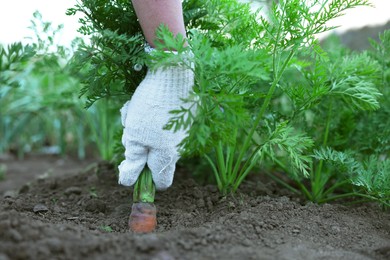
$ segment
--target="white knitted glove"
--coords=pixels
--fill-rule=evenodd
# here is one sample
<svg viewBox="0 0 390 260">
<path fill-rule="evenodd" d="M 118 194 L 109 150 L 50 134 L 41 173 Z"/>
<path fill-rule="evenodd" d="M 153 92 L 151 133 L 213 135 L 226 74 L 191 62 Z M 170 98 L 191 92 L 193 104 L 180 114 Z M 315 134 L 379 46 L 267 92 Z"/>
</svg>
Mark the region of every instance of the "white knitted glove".
<svg viewBox="0 0 390 260">
<path fill-rule="evenodd" d="M 172 116 L 169 112 L 182 106 L 186 107 L 182 99 L 188 97 L 193 86 L 194 82 L 194 75 L 192 70 L 184 67 L 176 66 L 148 72 L 145 78 L 138 87 L 130 100 L 121 108 L 122 122 L 124 128 L 122 142 L 125 147 L 125 159 L 119 166 L 119 184 L 130 186 L 134 184 L 138 178 L 146 163 L 152 172 L 153 180 L 157 190 L 163 190 L 168 188 L 172 184 L 176 161 L 179 160 L 178 145 L 186 136 L 186 132 L 182 130 L 175 132 L 172 130 L 162 130 Z"/>
</svg>

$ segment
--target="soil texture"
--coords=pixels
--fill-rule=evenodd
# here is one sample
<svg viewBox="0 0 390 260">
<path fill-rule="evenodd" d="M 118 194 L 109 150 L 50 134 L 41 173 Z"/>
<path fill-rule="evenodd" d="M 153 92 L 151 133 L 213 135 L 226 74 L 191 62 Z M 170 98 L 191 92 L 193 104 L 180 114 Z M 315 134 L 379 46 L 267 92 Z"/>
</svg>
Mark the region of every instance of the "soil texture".
<svg viewBox="0 0 390 260">
<path fill-rule="evenodd" d="M 110 165 L 103 163 L 94 163 L 77 171 L 75 166 L 71 173 L 46 176 L 41 177 L 17 187 L 10 185 L 11 191 L 1 185 L 0 218 L 0 260 L 17 259 L 157 259 L 167 260 L 176 259 L 348 259 L 354 260 L 373 259 L 390 259 L 390 213 L 382 210 L 377 204 L 344 205 L 340 203 L 320 205 L 304 202 L 258 175 L 254 175 L 243 184 L 239 192 L 233 196 L 222 197 L 214 185 L 198 185 L 186 170 L 178 168 L 173 186 L 166 191 L 157 193 L 155 204 L 158 210 L 158 225 L 155 232 L 148 234 L 134 234 L 128 230 L 128 219 L 132 203 L 132 189 L 118 185 L 115 170 Z M 29 162 L 20 161 L 21 165 Z"/>
</svg>

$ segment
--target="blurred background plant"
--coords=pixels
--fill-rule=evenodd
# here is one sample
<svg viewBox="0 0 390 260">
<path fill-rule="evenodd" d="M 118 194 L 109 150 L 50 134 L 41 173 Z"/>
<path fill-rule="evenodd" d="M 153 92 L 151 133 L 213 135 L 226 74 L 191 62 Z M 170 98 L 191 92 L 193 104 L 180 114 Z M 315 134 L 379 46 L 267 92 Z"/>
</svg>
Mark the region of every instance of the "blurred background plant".
<svg viewBox="0 0 390 260">
<path fill-rule="evenodd" d="M 28 152 L 39 152 L 64 155 L 74 153 L 81 159 L 85 158 L 88 150 L 94 155 L 108 160 L 112 158 L 113 148 L 113 135 L 119 128 L 118 107 L 113 106 L 109 100 L 98 102 L 88 110 L 84 110 L 85 98 L 80 98 L 79 95 L 82 84 L 75 74 L 71 60 L 78 45 L 83 42 L 79 39 L 74 40 L 71 48 L 66 48 L 56 43 L 56 36 L 63 26 L 54 28 L 50 22 L 44 22 L 40 14 L 35 12 L 31 28 L 35 33 L 35 38 L 31 39 L 32 43 L 28 45 L 17 43 L 5 47 L 0 45 L 0 137 L 0 153 L 15 153 L 20 159 Z M 93 152 L 96 145 L 98 149 L 97 153 Z"/>
<path fill-rule="evenodd" d="M 6 178 L 7 166 L 4 164 L 0 164 L 0 181 L 2 181 Z"/>
</svg>

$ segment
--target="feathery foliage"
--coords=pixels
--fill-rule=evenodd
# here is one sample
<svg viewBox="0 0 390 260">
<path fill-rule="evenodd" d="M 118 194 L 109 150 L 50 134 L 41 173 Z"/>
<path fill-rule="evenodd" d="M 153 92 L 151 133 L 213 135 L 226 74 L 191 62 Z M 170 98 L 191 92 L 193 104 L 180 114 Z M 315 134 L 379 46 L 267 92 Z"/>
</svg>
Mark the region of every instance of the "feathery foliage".
<svg viewBox="0 0 390 260">
<path fill-rule="evenodd" d="M 354 73 L 358 76 L 350 78 L 349 61 L 341 65 L 345 69 L 338 74 L 329 70 L 329 63 L 324 52 L 314 38 L 316 34 L 328 30 L 326 22 L 340 15 L 345 9 L 367 4 L 367 1 L 334 1 L 327 6 L 327 1 L 282 1 L 273 5 L 269 17 L 259 17 L 259 12 L 252 12 L 248 6 L 232 1 L 219 1 L 219 7 L 215 8 L 215 1 L 211 1 L 205 6 L 211 6 L 214 11 L 212 18 L 206 15 L 200 20 L 211 21 L 215 24 L 222 24 L 222 29 L 216 25 L 217 31 L 192 30 L 189 43 L 194 54 L 193 62 L 195 66 L 196 83 L 195 89 L 196 95 L 188 101 L 199 107 L 196 115 L 185 109 L 173 111 L 173 117 L 166 127 L 176 128 L 189 126 L 189 122 L 193 121 L 188 138 L 181 144 L 185 153 L 198 153 L 206 157 L 214 172 L 221 193 L 234 192 L 253 167 L 258 163 L 259 159 L 266 156 L 272 160 L 276 160 L 278 156 L 286 158 L 295 177 L 309 175 L 311 159 L 305 153 L 314 143 L 309 137 L 294 130 L 293 123 L 294 116 L 328 97 L 340 96 L 348 105 L 363 109 L 374 109 L 378 107 L 377 102 L 380 94 L 374 86 L 371 78 L 368 74 L 370 66 Z M 305 74 L 315 87 L 305 86 L 312 89 L 307 91 L 302 88 L 294 90 L 281 84 L 284 80 L 283 76 L 286 71 L 294 70 L 298 61 L 293 58 L 298 52 L 311 56 L 318 55 L 313 72 Z M 290 118 L 276 118 L 272 116 L 273 111 L 268 110 L 273 107 L 272 101 L 285 89 L 298 111 L 294 110 Z M 229 11 L 233 6 L 240 10 L 240 23 L 234 23 L 230 18 Z M 165 34 L 164 42 L 178 49 L 180 42 L 168 39 L 169 33 Z M 250 23 L 249 39 L 244 36 L 242 30 Z M 159 55 L 158 60 L 169 62 L 167 55 Z M 269 116 L 274 119 L 267 125 L 266 120 Z M 237 24 L 244 27 L 240 30 L 235 29 Z M 355 60 L 352 67 L 360 64 Z M 364 83 L 357 80 L 366 79 Z"/>
<path fill-rule="evenodd" d="M 157 52 L 147 57 L 142 50 L 146 46 L 129 0 L 99 1 L 85 0 L 69 11 L 69 15 L 79 11 L 85 14 L 80 31 L 92 36 L 91 42 L 81 47 L 75 58 L 75 63 L 85 86 L 81 93 L 88 98 L 87 107 L 100 98 L 112 98 L 121 103 L 128 99 L 145 74 L 147 65 L 150 69 L 180 63 L 195 71 L 194 93 L 185 101 L 191 104 L 189 108 L 178 108 L 172 112 L 172 117 L 165 128 L 176 130 L 183 128 L 188 130 L 189 135 L 181 144 L 182 154 L 189 156 L 201 156 L 209 163 L 220 191 L 224 194 L 236 191 L 242 181 L 260 163 L 265 166 L 269 161 L 279 166 L 293 179 L 300 190 L 308 199 L 318 202 L 339 198 L 334 193 L 348 188 L 351 184 L 358 188 L 349 196 L 366 194 L 371 199 L 377 198 L 379 193 L 372 192 L 379 181 L 375 178 L 367 177 L 373 167 L 383 175 L 387 168 L 385 161 L 381 162 L 384 150 L 378 146 L 379 139 L 371 138 L 367 143 L 370 149 L 360 147 L 354 137 L 365 132 L 364 122 L 375 113 L 375 119 L 371 127 L 378 125 L 383 134 L 387 128 L 383 107 L 389 106 L 385 101 L 388 91 L 384 86 L 388 79 L 388 55 L 388 34 L 381 35 L 381 43 L 372 42 L 375 52 L 356 54 L 340 48 L 329 50 L 323 49 L 316 38 L 317 34 L 334 29 L 327 22 L 342 15 L 345 10 L 371 4 L 365 0 L 289 0 L 273 1 L 266 16 L 235 0 L 183 0 L 184 15 L 187 31 L 189 47 L 183 47 L 183 39 L 180 35 L 176 38 L 163 26 L 158 32 Z M 368 154 L 377 149 L 371 159 L 363 159 L 361 148 Z M 178 50 L 178 56 L 163 50 Z M 381 141 L 386 143 L 386 137 L 382 136 Z M 285 183 L 292 190 L 299 191 Z M 187 54 L 190 48 L 193 55 Z M 350 147 L 354 153 L 347 152 Z"/>
</svg>

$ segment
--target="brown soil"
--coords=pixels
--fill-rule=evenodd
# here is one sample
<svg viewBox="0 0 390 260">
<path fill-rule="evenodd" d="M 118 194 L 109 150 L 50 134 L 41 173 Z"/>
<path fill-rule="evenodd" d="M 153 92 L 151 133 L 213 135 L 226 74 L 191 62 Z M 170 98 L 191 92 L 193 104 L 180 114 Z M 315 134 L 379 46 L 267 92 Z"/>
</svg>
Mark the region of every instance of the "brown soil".
<svg viewBox="0 0 390 260">
<path fill-rule="evenodd" d="M 197 184 L 184 169 L 178 170 L 173 186 L 166 191 L 157 193 L 156 204 L 158 211 L 158 227 L 154 233 L 140 235 L 129 232 L 127 228 L 131 204 L 131 189 L 117 185 L 115 171 L 105 164 L 95 165 L 85 168 L 83 164 L 78 164 L 85 169 L 78 172 L 74 166 L 73 173 L 39 178 L 18 188 L 16 193 L 8 192 L 3 185 L 0 191 L 3 195 L 0 204 L 0 260 L 13 259 L 208 259 L 390 259 L 390 214 L 381 210 L 377 205 L 369 204 L 348 206 L 340 204 L 327 204 L 320 206 L 310 203 L 303 203 L 297 198 L 278 188 L 273 182 L 261 180 L 258 176 L 254 176 L 243 185 L 241 190 L 233 197 L 221 197 L 214 185 L 201 186 Z M 24 160 L 17 164 L 26 166 L 29 172 L 34 171 L 30 160 Z M 11 178 L 13 163 L 9 161 L 2 162 L 10 165 L 7 178 Z"/>
</svg>

